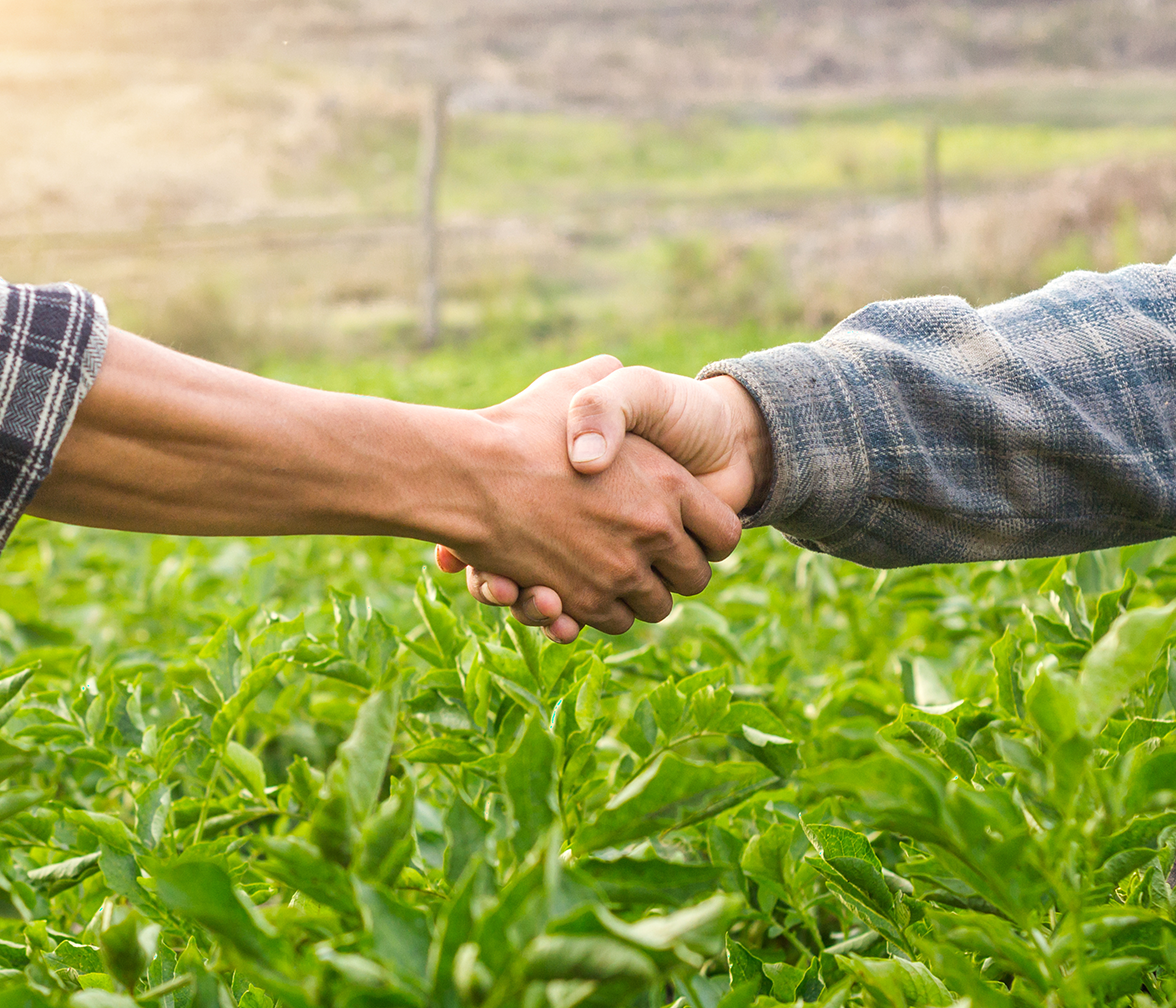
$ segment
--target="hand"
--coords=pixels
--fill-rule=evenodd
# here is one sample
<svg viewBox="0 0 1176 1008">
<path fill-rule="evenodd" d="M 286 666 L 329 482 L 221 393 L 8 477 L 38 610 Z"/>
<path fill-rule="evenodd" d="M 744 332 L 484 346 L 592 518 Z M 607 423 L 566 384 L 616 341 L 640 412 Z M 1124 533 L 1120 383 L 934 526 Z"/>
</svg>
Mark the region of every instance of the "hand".
<svg viewBox="0 0 1176 1008">
<path fill-rule="evenodd" d="M 494 483 L 479 494 L 492 514 L 485 515 L 492 537 L 463 544 L 446 543 L 438 558 L 443 570 L 456 571 L 469 564 L 477 570 L 496 570 L 505 576 L 500 581 L 481 580 L 476 595 L 486 601 L 496 600 L 495 584 L 552 585 L 552 592 L 532 592 L 527 601 L 545 622 L 569 628 L 563 614 L 576 621 L 616 634 L 629 628 L 635 616 L 653 623 L 665 617 L 673 606 L 670 591 L 695 595 L 710 581 L 707 560 L 729 555 L 741 532 L 734 513 L 667 456 L 639 437 L 622 435 L 611 451 L 612 464 L 604 472 L 582 475 L 573 470 L 566 457 L 567 408 L 574 393 L 620 367 L 614 358 L 602 357 L 544 375 L 518 397 L 477 413 L 501 430 L 500 445 L 509 449 L 488 459 L 488 476 Z M 549 616 L 541 610 L 554 599 L 560 608 Z"/>
<path fill-rule="evenodd" d="M 604 471 L 612 464 L 628 430 L 641 435 L 678 461 L 736 512 L 758 506 L 766 493 L 772 466 L 770 439 L 759 408 L 740 383 L 724 375 L 700 381 L 640 367 L 615 369 L 600 381 L 575 393 L 569 405 L 567 440 L 569 458 L 578 471 L 590 474 Z M 543 626 L 549 638 L 561 642 L 573 641 L 579 629 L 564 612 L 559 595 L 548 587 L 531 587 L 520 592 L 517 583 L 500 575 L 472 569 L 467 572 L 467 586 L 474 596 L 488 605 L 511 605 L 516 618 L 529 625 Z M 464 565 L 442 547 L 437 548 L 437 563 L 444 571 L 457 572 Z"/>
<path fill-rule="evenodd" d="M 613 462 L 627 432 L 634 433 L 664 450 L 737 513 L 759 504 L 765 496 L 772 465 L 770 438 L 758 406 L 741 384 L 725 374 L 701 381 L 644 367 L 621 368 L 574 395 L 569 406 L 567 430 L 568 455 L 573 467 L 583 474 L 603 473 Z"/>
</svg>

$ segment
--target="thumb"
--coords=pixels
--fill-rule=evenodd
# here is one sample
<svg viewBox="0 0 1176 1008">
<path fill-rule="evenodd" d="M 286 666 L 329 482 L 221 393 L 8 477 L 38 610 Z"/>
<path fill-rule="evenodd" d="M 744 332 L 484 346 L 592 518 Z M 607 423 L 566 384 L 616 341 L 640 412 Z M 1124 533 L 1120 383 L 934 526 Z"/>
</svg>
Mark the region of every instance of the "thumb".
<svg viewBox="0 0 1176 1008">
<path fill-rule="evenodd" d="M 628 367 L 619 369 L 575 394 L 569 403 L 567 438 L 569 460 L 577 471 L 588 475 L 603 472 L 612 464 L 629 430 L 641 433 L 656 429 L 673 399 L 670 376 L 646 367 Z"/>
</svg>

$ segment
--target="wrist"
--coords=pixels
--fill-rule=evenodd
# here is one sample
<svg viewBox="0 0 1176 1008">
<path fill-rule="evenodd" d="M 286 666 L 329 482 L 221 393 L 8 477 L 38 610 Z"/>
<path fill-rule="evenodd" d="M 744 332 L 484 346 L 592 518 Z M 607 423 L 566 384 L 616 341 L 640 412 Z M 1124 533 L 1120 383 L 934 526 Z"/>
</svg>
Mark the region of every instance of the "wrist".
<svg viewBox="0 0 1176 1008">
<path fill-rule="evenodd" d="M 751 487 L 747 500 L 737 512 L 754 512 L 762 505 L 769 492 L 774 464 L 771 439 L 766 422 L 755 400 L 742 384 L 728 375 L 717 375 L 703 380 L 721 397 L 727 407 L 732 437 L 732 449 L 739 457 L 737 462 L 751 472 Z"/>
</svg>

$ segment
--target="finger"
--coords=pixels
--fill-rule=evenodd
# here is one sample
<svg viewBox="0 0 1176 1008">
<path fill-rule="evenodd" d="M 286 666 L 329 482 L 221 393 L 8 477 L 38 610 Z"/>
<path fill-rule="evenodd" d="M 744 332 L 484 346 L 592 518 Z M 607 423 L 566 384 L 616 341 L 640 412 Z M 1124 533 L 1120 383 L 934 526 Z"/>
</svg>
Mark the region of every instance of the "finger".
<svg viewBox="0 0 1176 1008">
<path fill-rule="evenodd" d="M 639 588 L 624 595 L 622 600 L 639 620 L 649 623 L 656 623 L 666 618 L 673 609 L 673 600 L 670 592 L 661 578 L 651 570 L 649 580 Z M 709 574 L 709 568 L 699 553 L 698 558 Z"/>
<path fill-rule="evenodd" d="M 494 606 L 508 606 L 514 604 L 519 594 L 519 588 L 512 580 L 494 574 L 478 571 L 472 568 L 467 568 L 467 589 L 476 600 L 484 604 Z"/>
<path fill-rule="evenodd" d="M 612 605 L 588 615 L 582 616 L 576 614 L 572 616 L 583 624 L 611 635 L 618 635 L 624 633 L 630 629 L 635 621 L 635 615 L 624 601 L 618 601 Z"/>
<path fill-rule="evenodd" d="M 576 621 L 566 614 L 561 614 L 550 626 L 543 628 L 543 632 L 549 639 L 558 644 L 570 644 L 576 639 L 581 629 L 580 625 Z"/>
<path fill-rule="evenodd" d="M 611 465 L 622 445 L 626 431 L 655 434 L 670 413 L 675 399 L 673 381 L 681 378 L 643 367 L 631 367 L 618 370 L 576 393 L 569 403 L 567 438 L 569 458 L 574 468 L 585 474 L 600 473 Z M 648 438 L 657 444 L 657 437 Z"/>
<path fill-rule="evenodd" d="M 737 546 L 741 537 L 742 525 L 738 517 L 730 507 L 694 479 L 684 489 L 681 501 L 682 523 L 701 547 L 707 559 L 713 562 L 725 559 Z M 658 570 L 672 582 L 677 581 L 659 560 L 657 564 Z M 682 560 L 686 554 L 679 554 L 677 559 Z"/>
<path fill-rule="evenodd" d="M 552 625 L 561 615 L 563 610 L 561 597 L 553 590 L 543 586 L 535 586 L 522 591 L 511 608 L 512 613 L 518 621 L 528 626 L 545 627 Z"/>
<path fill-rule="evenodd" d="M 438 568 L 445 573 L 454 574 L 459 573 L 466 568 L 466 564 L 462 561 L 448 548 L 438 544 L 435 548 L 435 561 Z"/>
</svg>

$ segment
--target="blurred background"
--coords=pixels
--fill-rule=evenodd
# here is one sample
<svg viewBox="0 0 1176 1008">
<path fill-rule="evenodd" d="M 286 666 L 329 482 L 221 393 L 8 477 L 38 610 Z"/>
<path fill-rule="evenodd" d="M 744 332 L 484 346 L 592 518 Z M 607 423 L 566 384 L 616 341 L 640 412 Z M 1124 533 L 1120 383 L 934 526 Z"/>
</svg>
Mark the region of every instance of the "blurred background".
<svg viewBox="0 0 1176 1008">
<path fill-rule="evenodd" d="M 603 349 L 692 373 L 710 358 L 790 339 L 814 337 L 871 299 L 952 291 L 982 304 L 1030 289 L 1065 270 L 1169 259 L 1176 251 L 1176 0 L 470 0 L 0 0 L 0 274 L 12 281 L 76 280 L 107 297 L 115 323 L 198 354 L 314 383 L 476 405 L 508 394 L 494 360 L 509 359 L 522 381 L 540 369 Z M 353 364 L 375 358 L 401 376 L 394 388 Z"/>
</svg>

